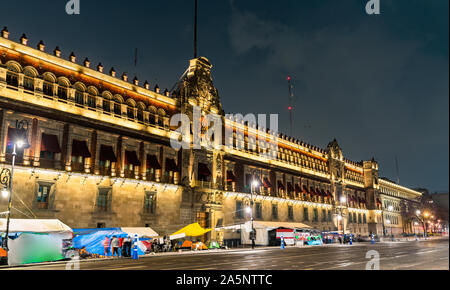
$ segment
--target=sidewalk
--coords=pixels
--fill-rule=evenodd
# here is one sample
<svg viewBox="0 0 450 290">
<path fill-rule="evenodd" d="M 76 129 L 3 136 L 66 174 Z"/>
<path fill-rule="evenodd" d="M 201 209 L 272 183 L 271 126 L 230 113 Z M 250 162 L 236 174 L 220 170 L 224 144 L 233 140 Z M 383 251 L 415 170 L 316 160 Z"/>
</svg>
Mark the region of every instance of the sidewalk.
<svg viewBox="0 0 450 290">
<path fill-rule="evenodd" d="M 248 247 L 236 248 L 222 249 L 218 249 L 198 251 L 192 251 L 170 252 L 151 253 L 140 256 L 139 255 L 139 259 L 163 256 L 190 255 L 201 255 L 215 253 L 229 253 L 238 252 L 253 251 L 249 245 Z M 0 269 L 4 269 L 16 267 L 29 267 L 41 265 L 50 265 L 67 264 L 71 260 L 64 260 L 60 261 L 56 261 L 37 263 L 18 265 L 14 266 L 1 265 Z M 311 245 L 307 245 L 297 247 L 299 248 L 328 247 L 350 247 L 362 245 L 366 243 L 353 243 L 353 245 L 345 244 L 333 243 L 335 244 Z M 80 263 L 89 262 L 93 262 L 109 260 L 117 260 L 132 259 L 130 258 L 115 258 L 109 257 L 107 258 L 81 259 L 79 261 Z M 262 250 L 280 249 L 280 246 L 259 246 L 254 249 L 255 251 Z M 287 249 L 296 247 L 294 246 L 286 246 Z"/>
<path fill-rule="evenodd" d="M 170 252 L 152 253 L 140 256 L 139 259 L 163 256 L 188 255 L 198 255 L 216 253 L 228 253 L 237 252 L 252 251 L 251 247 L 247 247 L 226 249 L 218 249 L 199 251 L 192 251 Z M 343 244 L 337 243 L 318 245 L 311 245 L 299 246 L 298 248 L 326 247 L 355 247 L 370 244 L 370 242 L 354 242 L 351 246 L 349 243 Z M 0 269 L 4 269 L 16 267 L 31 267 L 39 265 L 51 265 L 66 264 L 71 260 L 66 260 L 62 261 L 46 262 L 38 263 L 26 264 L 14 266 L 10 266 L 4 265 L 0 266 Z M 89 262 L 93 262 L 109 260 L 115 260 L 132 259 L 130 258 L 115 258 L 109 257 L 107 258 L 83 259 L 79 260 L 80 263 Z M 376 242 L 376 244 L 383 243 L 410 242 L 416 241 L 414 237 L 410 238 L 396 238 L 395 241 L 387 240 Z M 262 247 L 256 247 L 255 249 L 256 251 L 261 250 L 280 249 L 280 246 L 264 246 Z M 422 238 L 418 238 L 418 242 L 426 241 L 434 239 L 439 239 L 448 238 L 448 236 L 444 237 L 427 237 L 427 239 Z M 293 248 L 293 246 L 291 246 L 286 249 Z"/>
</svg>

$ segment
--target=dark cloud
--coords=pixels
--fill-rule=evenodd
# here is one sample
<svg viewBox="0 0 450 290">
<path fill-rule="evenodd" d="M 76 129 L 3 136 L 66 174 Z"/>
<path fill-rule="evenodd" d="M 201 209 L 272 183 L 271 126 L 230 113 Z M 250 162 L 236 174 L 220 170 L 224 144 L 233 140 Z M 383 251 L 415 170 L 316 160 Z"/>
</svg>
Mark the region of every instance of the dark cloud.
<svg viewBox="0 0 450 290">
<path fill-rule="evenodd" d="M 231 47 L 241 59 L 256 54 L 261 56 L 257 66 L 259 75 L 263 75 L 268 79 L 280 78 L 283 73 L 293 75 L 299 82 L 296 92 L 298 99 L 296 106 L 296 137 L 322 145 L 336 135 L 348 157 L 358 160 L 375 156 L 381 163 L 381 173 L 392 178 L 396 175 L 394 160 L 397 155 L 400 163 L 402 182 L 412 186 L 424 184 L 431 188 L 445 190 L 448 185 L 448 70 L 448 54 L 427 53 L 434 35 L 430 33 L 427 38 L 410 36 L 411 32 L 406 30 L 409 37 L 398 36 L 390 21 L 369 22 L 368 16 L 350 25 L 346 22 L 340 25 L 319 27 L 305 33 L 301 26 L 290 26 L 277 19 L 266 18 L 247 10 L 237 8 L 233 5 L 228 31 Z M 271 90 L 271 94 L 259 95 L 258 99 L 265 99 L 259 110 L 275 97 L 278 103 L 268 107 L 281 111 L 287 106 L 287 94 Z M 286 113 L 281 115 L 284 132 L 289 129 Z M 436 149 L 440 152 L 438 160 L 426 153 Z M 425 164 L 432 165 L 437 170 L 429 171 L 422 170 Z M 392 7 L 393 2 L 385 2 L 387 8 Z M 439 180 L 437 184 L 430 180 Z"/>
</svg>

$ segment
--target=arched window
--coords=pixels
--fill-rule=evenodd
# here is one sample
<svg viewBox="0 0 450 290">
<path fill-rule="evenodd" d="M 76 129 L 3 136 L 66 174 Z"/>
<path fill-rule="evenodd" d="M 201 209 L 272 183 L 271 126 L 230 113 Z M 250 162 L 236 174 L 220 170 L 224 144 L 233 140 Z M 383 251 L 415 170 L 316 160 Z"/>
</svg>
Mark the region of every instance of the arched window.
<svg viewBox="0 0 450 290">
<path fill-rule="evenodd" d="M 54 95 L 54 84 L 56 81 L 56 77 L 52 74 L 47 72 L 43 74 L 43 80 L 44 78 L 43 87 L 43 93 L 44 95 L 53 97 Z"/>
<path fill-rule="evenodd" d="M 149 109 L 149 123 L 152 124 L 156 124 L 156 114 L 157 110 L 154 106 L 150 106 Z"/>
<path fill-rule="evenodd" d="M 163 109 L 159 109 L 158 112 L 158 126 L 163 127 L 164 127 L 164 119 L 166 114 L 164 110 Z"/>
<path fill-rule="evenodd" d="M 103 99 L 102 100 L 102 107 L 104 112 L 109 113 L 111 112 L 111 104 L 112 94 L 110 92 L 106 91 L 105 90 L 102 94 Z"/>
<path fill-rule="evenodd" d="M 75 86 L 75 103 L 78 105 L 82 106 L 85 104 L 84 97 L 85 87 L 84 85 L 80 83 L 76 83 Z"/>
<path fill-rule="evenodd" d="M 31 67 L 26 67 L 24 70 L 24 76 L 23 85 L 24 89 L 30 91 L 34 91 L 34 78 L 38 75 L 35 69 Z"/>
<path fill-rule="evenodd" d="M 123 99 L 120 95 L 116 95 L 114 98 L 114 114 L 118 116 L 121 116 L 122 114 L 121 104 L 123 103 Z"/>
<path fill-rule="evenodd" d="M 135 108 L 136 104 L 134 100 L 130 98 L 130 99 L 127 100 L 127 117 L 130 119 L 134 120 L 135 118 Z"/>
<path fill-rule="evenodd" d="M 138 110 L 137 108 L 137 118 L 139 122 L 144 122 L 144 113 L 145 105 L 141 102 L 139 102 L 137 106 Z"/>
<path fill-rule="evenodd" d="M 18 75 L 20 71 L 20 66 L 14 63 L 11 63 L 7 65 L 7 69 L 8 69 L 6 76 L 6 81 L 8 86 L 18 87 Z"/>
<path fill-rule="evenodd" d="M 98 90 L 94 87 L 90 86 L 88 89 L 88 93 L 87 100 L 88 107 L 96 109 L 96 101 L 98 93 Z"/>
<path fill-rule="evenodd" d="M 68 88 L 70 84 L 68 80 L 61 78 L 58 82 L 58 98 L 61 100 L 67 100 L 68 98 Z"/>
</svg>

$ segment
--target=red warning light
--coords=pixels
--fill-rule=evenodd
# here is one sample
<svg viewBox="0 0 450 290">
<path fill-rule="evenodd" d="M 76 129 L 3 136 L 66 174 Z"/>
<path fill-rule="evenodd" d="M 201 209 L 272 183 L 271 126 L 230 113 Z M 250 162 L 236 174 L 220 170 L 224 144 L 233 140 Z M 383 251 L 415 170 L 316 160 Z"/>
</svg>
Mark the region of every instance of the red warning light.
<svg viewBox="0 0 450 290">
<path fill-rule="evenodd" d="M 290 106 L 289 105 L 288 110 L 292 110 L 292 107 Z"/>
<path fill-rule="evenodd" d="M 291 79 L 290 75 L 289 77 L 288 75 L 287 80 L 290 81 Z"/>
</svg>

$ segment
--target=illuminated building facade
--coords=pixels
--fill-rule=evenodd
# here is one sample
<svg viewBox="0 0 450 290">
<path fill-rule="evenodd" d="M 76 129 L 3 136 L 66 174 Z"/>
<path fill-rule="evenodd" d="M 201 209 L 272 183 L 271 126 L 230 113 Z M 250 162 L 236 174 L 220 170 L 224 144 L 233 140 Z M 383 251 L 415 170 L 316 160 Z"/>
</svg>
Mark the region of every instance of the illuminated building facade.
<svg viewBox="0 0 450 290">
<path fill-rule="evenodd" d="M 256 126 L 225 117 L 218 94 L 211 79 L 211 64 L 204 56 L 191 60 L 187 71 L 173 92 L 161 91 L 155 83 L 152 89 L 147 81 L 142 86 L 137 77 L 130 81 L 125 73 L 119 76 L 113 68 L 107 70 L 100 64 L 93 66 L 87 58 L 81 64 L 73 53 L 65 60 L 58 48 L 47 54 L 43 41 L 35 49 L 30 47 L 24 34 L 18 43 L 10 40 L 8 31 L 3 29 L 0 39 L 0 167 L 8 167 L 11 163 L 11 138 L 16 120 L 28 120 L 30 148 L 18 152 L 14 179 L 13 218 L 57 218 L 74 228 L 134 226 L 149 226 L 162 234 L 169 234 L 192 222 L 212 228 L 242 223 L 249 220 L 250 216 L 244 209 L 250 204 L 251 181 L 258 180 L 258 185 L 254 190 L 254 220 L 302 222 L 320 230 L 335 231 L 364 235 L 374 232 L 382 234 L 384 226 L 396 234 L 413 231 L 412 225 L 403 224 L 400 205 L 403 199 L 415 203 L 422 195 L 418 192 L 378 178 L 378 163 L 374 160 L 355 162 L 346 159 L 335 139 L 324 150 L 279 133 L 277 155 L 271 160 L 260 158 L 258 144 L 252 144 L 248 136 L 256 133 Z M 173 149 L 170 145 L 170 137 L 177 138 L 176 128 L 170 127 L 170 117 L 178 112 L 192 116 L 193 106 L 199 106 L 204 114 L 211 112 L 222 116 L 224 126 L 243 130 L 244 135 L 234 134 L 231 143 L 242 143 L 242 149 L 223 147 L 212 149 Z M 214 240 L 235 239 L 237 234 L 213 230 L 206 238 Z"/>
</svg>

